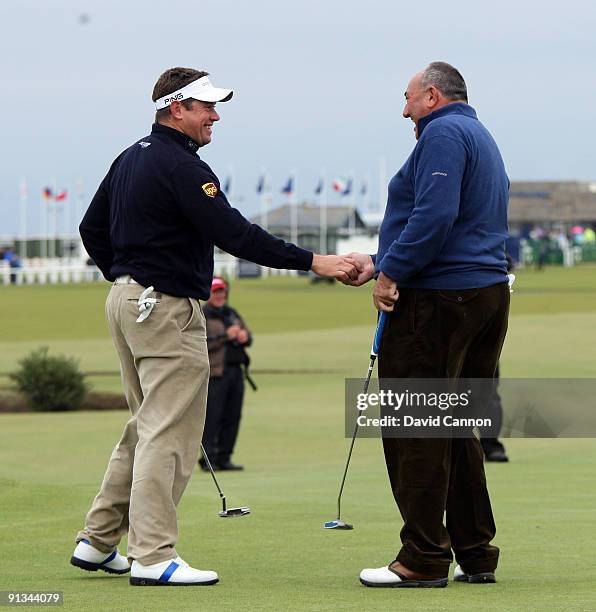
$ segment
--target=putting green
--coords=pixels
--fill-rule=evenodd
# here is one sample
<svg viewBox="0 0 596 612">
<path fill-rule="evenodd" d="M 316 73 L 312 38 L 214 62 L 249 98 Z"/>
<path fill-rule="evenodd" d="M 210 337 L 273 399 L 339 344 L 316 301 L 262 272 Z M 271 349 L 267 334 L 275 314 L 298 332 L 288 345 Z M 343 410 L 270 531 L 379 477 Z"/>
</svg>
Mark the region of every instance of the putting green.
<svg viewBox="0 0 596 612">
<path fill-rule="evenodd" d="M 343 378 L 364 375 L 374 322 L 369 288 L 312 287 L 303 279 L 276 278 L 265 281 L 244 281 L 233 284 L 232 300 L 256 332 L 252 353 L 255 370 L 283 370 L 287 373 L 256 375 L 259 392 L 248 391 L 236 460 L 247 465 L 244 473 L 221 473 L 221 482 L 231 505 L 250 505 L 254 513 L 242 519 L 218 519 L 219 499 L 209 476 L 197 470 L 180 505 L 179 553 L 195 565 L 220 572 L 221 584 L 205 589 L 132 589 L 122 577 L 86 573 L 69 566 L 73 538 L 99 485 L 109 453 L 126 419 L 125 412 L 0 415 L 0 590 L 63 590 L 66 609 L 179 610 L 386 610 L 393 607 L 408 610 L 596 610 L 596 583 L 592 578 L 592 537 L 596 491 L 593 480 L 596 451 L 595 440 L 506 440 L 512 463 L 486 466 L 502 552 L 497 585 L 450 584 L 447 589 L 427 590 L 366 589 L 357 582 L 360 569 L 389 562 L 398 550 L 401 521 L 388 487 L 379 440 L 361 439 L 357 444 L 344 497 L 344 518 L 356 525 L 352 532 L 323 530 L 322 522 L 335 518 L 335 499 L 349 441 L 343 437 Z M 513 302 L 510 331 L 503 357 L 503 372 L 509 376 L 593 376 L 596 362 L 596 268 L 520 273 Z M 18 357 L 43 343 L 52 351 L 78 356 L 85 371 L 114 371 L 118 367 L 102 317 L 107 284 L 63 287 L 3 288 L 0 308 L 6 331 L 0 344 L 0 372 L 12 370 Z M 118 390 L 117 375 L 91 377 L 97 387 Z M 306 374 L 286 372 L 299 369 L 327 372 Z M 34 312 L 42 299 L 45 317 Z"/>
</svg>

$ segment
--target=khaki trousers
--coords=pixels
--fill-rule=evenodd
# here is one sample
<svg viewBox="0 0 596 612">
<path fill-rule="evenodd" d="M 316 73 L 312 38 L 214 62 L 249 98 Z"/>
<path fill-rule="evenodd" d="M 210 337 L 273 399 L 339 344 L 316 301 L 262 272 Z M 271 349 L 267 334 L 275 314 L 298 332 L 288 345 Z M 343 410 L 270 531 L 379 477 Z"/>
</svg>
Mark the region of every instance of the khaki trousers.
<svg viewBox="0 0 596 612">
<path fill-rule="evenodd" d="M 140 324 L 135 321 L 139 314 L 137 301 L 144 288 L 136 284 L 114 284 L 107 299 L 106 313 L 111 334 L 120 359 L 123 386 L 131 414 L 120 440 L 113 452 L 100 490 L 86 518 L 86 525 L 75 540 L 88 539 L 97 549 L 110 553 L 128 530 L 128 557 L 146 566 L 176 557 L 177 526 L 176 507 L 197 463 L 204 424 L 209 374 L 205 320 L 199 303 L 194 299 L 175 297 L 160 293 L 150 294 L 158 300 L 150 316 Z"/>
</svg>

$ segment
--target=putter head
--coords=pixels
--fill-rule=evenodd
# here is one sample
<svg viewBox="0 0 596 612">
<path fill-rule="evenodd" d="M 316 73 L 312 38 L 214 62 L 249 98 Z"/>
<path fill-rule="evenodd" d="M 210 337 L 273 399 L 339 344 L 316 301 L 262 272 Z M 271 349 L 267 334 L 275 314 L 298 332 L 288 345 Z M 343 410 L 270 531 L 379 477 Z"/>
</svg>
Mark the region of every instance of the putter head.
<svg viewBox="0 0 596 612">
<path fill-rule="evenodd" d="M 249 507 L 240 507 L 236 508 L 230 508 L 226 510 L 219 511 L 219 516 L 222 518 L 228 518 L 239 517 L 244 516 L 250 514 L 251 511 Z"/>
<path fill-rule="evenodd" d="M 346 523 L 339 519 L 335 519 L 337 520 L 329 521 L 324 523 L 324 529 L 333 529 L 352 530 L 354 525 Z"/>
</svg>

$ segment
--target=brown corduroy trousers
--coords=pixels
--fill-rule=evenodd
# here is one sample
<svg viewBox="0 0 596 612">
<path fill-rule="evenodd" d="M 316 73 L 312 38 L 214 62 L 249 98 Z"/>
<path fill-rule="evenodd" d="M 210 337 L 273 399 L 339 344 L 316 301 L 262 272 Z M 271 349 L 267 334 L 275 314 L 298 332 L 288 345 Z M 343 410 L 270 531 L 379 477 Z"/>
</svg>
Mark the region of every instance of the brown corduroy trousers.
<svg viewBox="0 0 596 612">
<path fill-rule="evenodd" d="M 176 507 L 196 465 L 203 431 L 209 374 L 205 320 L 199 303 L 194 299 L 175 297 L 159 293 L 150 294 L 158 300 L 150 316 L 141 323 L 135 322 L 139 314 L 137 301 L 144 288 L 136 284 L 115 284 L 110 291 L 106 305 L 106 313 L 111 334 L 120 359 L 123 386 L 131 414 L 120 440 L 113 452 L 100 490 L 87 514 L 85 526 L 75 540 L 88 539 L 97 549 L 110 553 L 128 531 L 128 557 L 147 565 L 177 557 L 175 546 L 178 536 Z"/>
<path fill-rule="evenodd" d="M 411 570 L 433 576 L 447 576 L 453 553 L 466 574 L 495 571 L 500 549 L 490 544 L 496 531 L 485 478 L 482 449 L 477 438 L 425 439 L 421 438 L 403 439 L 383 437 L 383 446 L 391 487 L 404 522 L 401 532 L 402 547 L 396 559 Z M 387 319 L 378 357 L 379 378 L 493 378 L 507 329 L 510 293 L 506 283 L 484 288 L 446 291 L 419 289 L 401 289 L 394 310 Z"/>
</svg>

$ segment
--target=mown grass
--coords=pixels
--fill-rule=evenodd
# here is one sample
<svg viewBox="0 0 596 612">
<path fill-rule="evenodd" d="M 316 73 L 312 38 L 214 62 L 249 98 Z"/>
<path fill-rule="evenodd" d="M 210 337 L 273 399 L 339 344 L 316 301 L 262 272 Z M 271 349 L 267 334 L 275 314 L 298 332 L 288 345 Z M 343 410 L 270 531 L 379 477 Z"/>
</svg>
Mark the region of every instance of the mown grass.
<svg viewBox="0 0 596 612">
<path fill-rule="evenodd" d="M 511 464 L 486 466 L 502 552 L 498 584 L 480 587 L 456 583 L 439 591 L 366 590 L 356 580 L 361 567 L 385 564 L 397 553 L 401 521 L 390 494 L 378 440 L 358 440 L 344 499 L 345 517 L 356 525 L 354 532 L 325 532 L 321 523 L 334 517 L 336 496 L 348 442 L 343 436 L 343 389 L 345 376 L 361 376 L 365 372 L 374 318 L 368 287 L 357 290 L 341 287 L 311 286 L 302 278 L 276 278 L 263 281 L 240 281 L 234 284 L 232 300 L 255 331 L 254 369 L 333 371 L 319 374 L 259 374 L 259 392 L 248 392 L 236 459 L 248 467 L 243 474 L 220 474 L 230 504 L 248 504 L 254 509 L 250 517 L 228 521 L 218 519 L 219 500 L 209 476 L 196 472 L 180 506 L 180 554 L 199 566 L 219 570 L 222 583 L 211 589 L 131 589 L 124 578 L 84 573 L 68 565 L 73 540 L 101 480 L 109 453 L 126 419 L 125 412 L 0 415 L 0 589 L 64 590 L 66 609 L 179 610 L 387 610 L 589 610 L 596 609 L 596 582 L 592 580 L 596 449 L 594 440 L 508 440 Z M 505 376 L 593 376 L 596 359 L 596 268 L 520 272 L 513 299 L 510 328 L 502 363 Z M 0 341 L 0 372 L 12 370 L 17 358 L 43 343 L 52 351 L 77 356 L 85 370 L 117 371 L 117 363 L 102 315 L 107 284 L 60 287 L 2 288 L 0 306 L 4 332 Z M 117 376 L 92 378 L 95 387 L 118 390 Z"/>
</svg>

